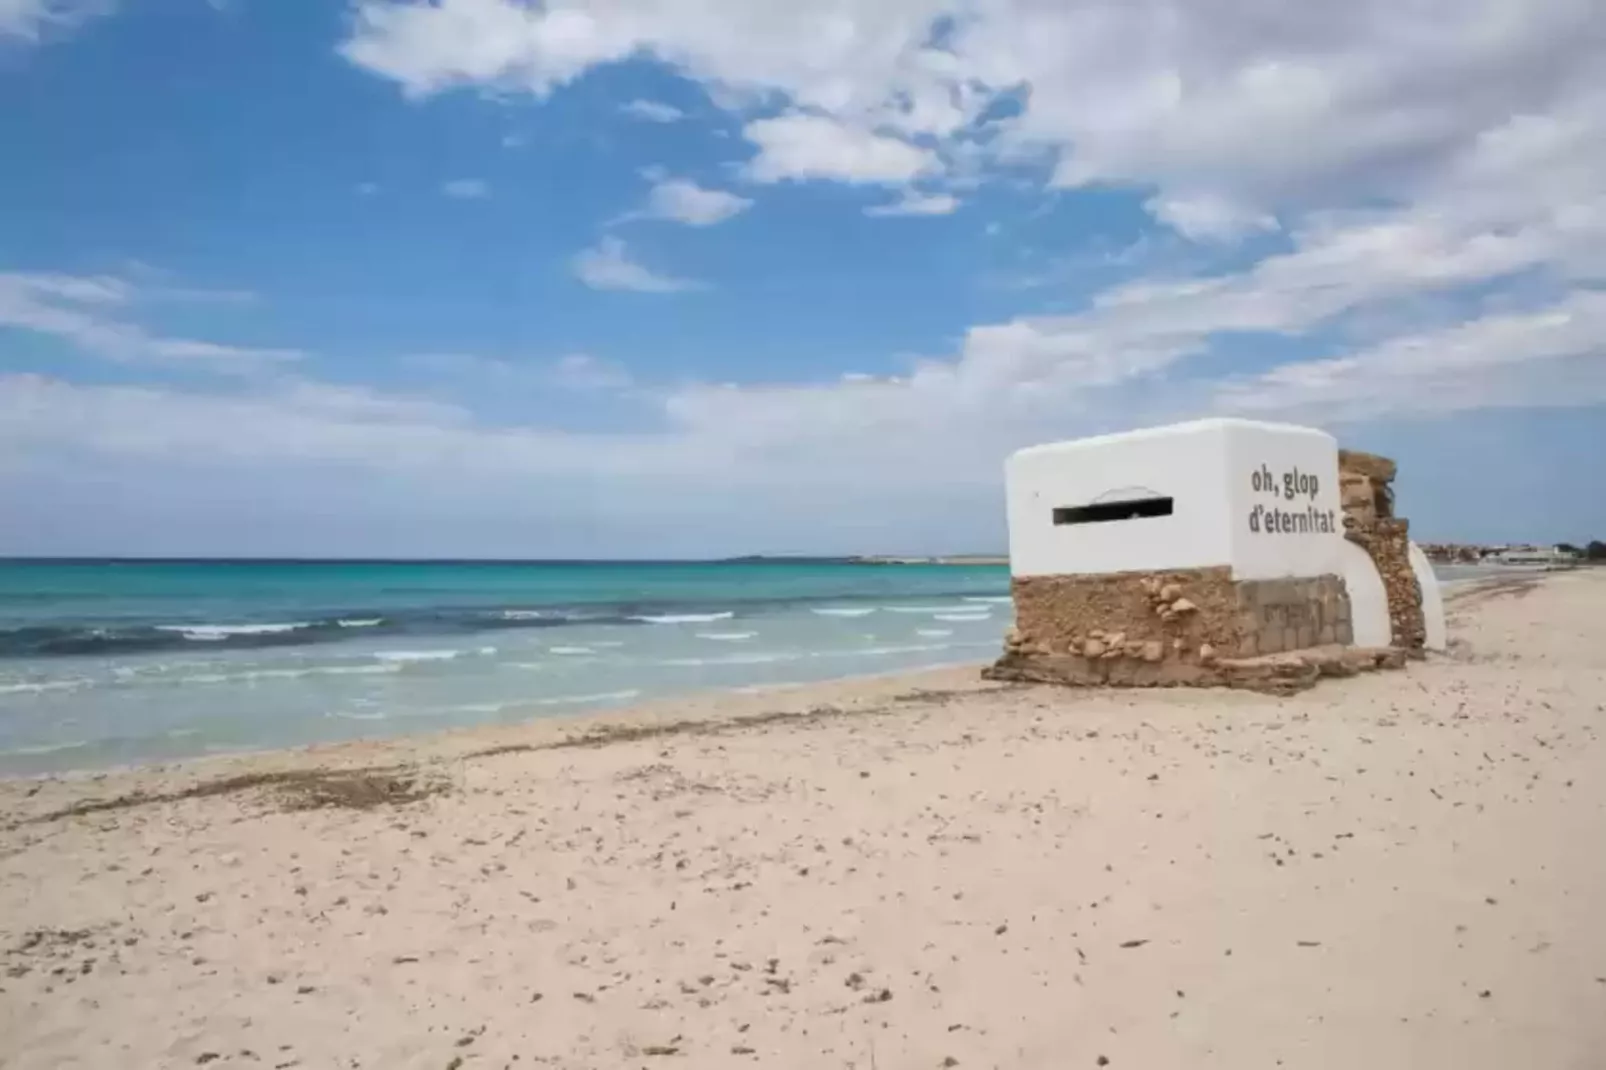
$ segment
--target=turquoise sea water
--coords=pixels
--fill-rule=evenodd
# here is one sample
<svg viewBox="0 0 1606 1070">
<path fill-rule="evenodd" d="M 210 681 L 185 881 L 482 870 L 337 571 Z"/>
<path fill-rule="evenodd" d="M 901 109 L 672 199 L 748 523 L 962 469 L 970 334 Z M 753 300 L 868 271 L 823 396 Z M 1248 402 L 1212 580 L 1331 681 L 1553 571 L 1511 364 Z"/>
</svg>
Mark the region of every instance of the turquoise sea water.
<svg viewBox="0 0 1606 1070">
<path fill-rule="evenodd" d="M 992 659 L 1012 618 L 1006 567 L 873 565 L 804 561 L 694 563 L 0 562 L 0 775 L 83 768 L 553 716 L 707 689 L 756 688 Z M 1440 578 L 1452 583 L 1500 571 L 1478 566 L 1446 566 Z"/>
<path fill-rule="evenodd" d="M 699 690 L 770 686 L 990 659 L 1011 619 L 1007 569 L 997 566 L 872 566 L 836 562 L 624 563 L 78 562 L 0 561 L 0 773 L 41 772 L 530 719 Z"/>
</svg>

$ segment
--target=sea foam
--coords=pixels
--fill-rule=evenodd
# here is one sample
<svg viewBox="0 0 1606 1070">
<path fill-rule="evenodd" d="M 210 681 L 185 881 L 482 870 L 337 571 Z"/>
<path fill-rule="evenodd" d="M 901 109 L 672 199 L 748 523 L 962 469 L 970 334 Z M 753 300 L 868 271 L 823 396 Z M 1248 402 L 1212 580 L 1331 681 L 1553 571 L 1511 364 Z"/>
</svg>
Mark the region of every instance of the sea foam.
<svg viewBox="0 0 1606 1070">
<path fill-rule="evenodd" d="M 179 625 L 157 625 L 154 630 L 180 633 L 187 639 L 199 641 L 223 641 L 232 636 L 281 634 L 311 627 L 310 622 L 297 622 L 225 625 L 215 624 Z"/>
</svg>

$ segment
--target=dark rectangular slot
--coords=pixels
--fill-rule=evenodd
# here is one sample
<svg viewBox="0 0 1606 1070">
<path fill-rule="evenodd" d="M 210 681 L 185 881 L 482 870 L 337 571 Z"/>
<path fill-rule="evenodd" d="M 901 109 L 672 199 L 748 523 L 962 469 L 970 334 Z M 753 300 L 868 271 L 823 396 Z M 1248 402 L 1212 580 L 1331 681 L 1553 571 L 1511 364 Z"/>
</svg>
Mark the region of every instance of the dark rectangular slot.
<svg viewBox="0 0 1606 1070">
<path fill-rule="evenodd" d="M 1120 521 L 1140 518 L 1168 516 L 1173 514 L 1173 497 L 1152 497 L 1103 503 L 1074 507 L 1058 507 L 1053 510 L 1053 522 L 1055 526 Z"/>
</svg>

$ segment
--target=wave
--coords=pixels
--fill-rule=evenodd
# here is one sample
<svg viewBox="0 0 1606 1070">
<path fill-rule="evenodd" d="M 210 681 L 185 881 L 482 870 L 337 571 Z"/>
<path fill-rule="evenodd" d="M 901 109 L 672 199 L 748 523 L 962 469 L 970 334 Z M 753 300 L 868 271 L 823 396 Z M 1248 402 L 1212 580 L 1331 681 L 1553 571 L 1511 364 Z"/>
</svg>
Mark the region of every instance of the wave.
<svg viewBox="0 0 1606 1070">
<path fill-rule="evenodd" d="M 400 663 L 425 662 L 451 660 L 459 656 L 462 651 L 451 649 L 428 649 L 426 650 L 404 650 L 375 652 L 372 656 L 379 661 Z"/>
<path fill-rule="evenodd" d="M 998 604 L 1011 604 L 1013 600 L 1012 596 L 1006 595 L 1002 596 L 963 596 L 962 601 L 973 603 Z"/>
<path fill-rule="evenodd" d="M 200 673 L 177 677 L 165 682 L 180 684 L 211 684 L 241 682 L 268 679 L 296 679 L 309 676 L 332 675 L 374 675 L 389 674 L 401 671 L 403 659 L 394 659 L 378 665 L 314 666 L 295 668 L 277 668 L 249 670 L 232 673 Z"/>
<path fill-rule="evenodd" d="M 554 646 L 549 648 L 550 653 L 567 656 L 590 655 L 597 652 L 592 648 L 587 646 Z"/>
<path fill-rule="evenodd" d="M 889 612 L 905 614 L 920 614 L 931 615 L 949 613 L 974 613 L 978 612 L 974 606 L 968 605 L 951 605 L 947 606 L 893 606 L 883 607 Z"/>
<path fill-rule="evenodd" d="M 533 701 L 529 705 L 542 706 L 554 706 L 558 705 L 621 702 L 640 697 L 641 691 L 632 689 L 610 692 L 552 697 Z"/>
<path fill-rule="evenodd" d="M 380 721 L 388 719 L 388 714 L 382 711 L 369 712 L 365 713 L 352 711 L 326 711 L 325 718 L 359 721 Z"/>
<path fill-rule="evenodd" d="M 934 615 L 934 620 L 949 622 L 982 622 L 992 619 L 988 613 L 939 613 Z"/>
<path fill-rule="evenodd" d="M 927 652 L 950 649 L 950 644 L 934 643 L 868 647 L 844 650 L 814 652 L 814 657 L 855 657 Z"/>
<path fill-rule="evenodd" d="M 979 610 L 986 601 L 1006 602 L 1009 598 L 951 590 L 914 594 L 830 591 L 808 594 L 747 597 L 734 591 L 697 600 L 637 599 L 551 605 L 427 603 L 428 589 L 420 588 L 412 605 L 397 605 L 393 601 L 276 609 L 242 602 L 238 616 L 218 610 L 215 618 L 181 610 L 142 617 L 93 617 L 95 603 L 64 595 L 59 610 L 73 610 L 74 620 L 55 615 L 47 622 L 0 627 L 0 659 L 53 657 L 139 655 L 187 650 L 211 656 L 218 651 L 348 644 L 364 641 L 394 649 L 510 630 L 586 627 L 601 628 L 707 624 L 766 613 L 812 613 L 820 617 L 854 619 L 881 612 L 928 614 Z M 876 606 L 862 601 L 875 596 L 895 602 L 899 597 L 931 599 L 933 604 Z M 398 593 L 387 587 L 376 596 L 394 600 Z M 732 609 L 712 610 L 726 596 Z M 583 645 L 602 648 L 588 633 Z M 119 604 L 114 598 L 107 603 L 108 610 Z"/>
<path fill-rule="evenodd" d="M 919 637 L 936 638 L 950 637 L 953 633 L 952 629 L 918 629 L 916 633 Z"/>
<path fill-rule="evenodd" d="M 41 693 L 65 690 L 75 690 L 90 684 L 89 680 L 75 679 L 71 680 L 8 683 L 0 684 L 0 695 L 8 694 Z"/>
<path fill-rule="evenodd" d="M 26 756 L 40 756 L 67 751 L 81 749 L 91 745 L 90 741 L 85 740 L 51 744 L 26 745 L 0 750 L 0 755 L 21 757 Z"/>
<path fill-rule="evenodd" d="M 735 642 L 748 640 L 756 637 L 757 633 L 749 631 L 747 632 L 709 632 L 697 633 L 697 638 L 715 641 Z"/>
<path fill-rule="evenodd" d="M 692 657 L 665 659 L 655 663 L 664 666 L 697 668 L 726 665 L 748 665 L 769 664 L 796 660 L 801 656 L 795 653 L 773 652 L 755 652 L 705 658 Z"/>
<path fill-rule="evenodd" d="M 200 641 L 222 641 L 234 636 L 276 635 L 314 627 L 310 621 L 284 623 L 234 624 L 155 625 L 154 630 L 162 632 L 178 632 L 188 639 Z"/>
</svg>

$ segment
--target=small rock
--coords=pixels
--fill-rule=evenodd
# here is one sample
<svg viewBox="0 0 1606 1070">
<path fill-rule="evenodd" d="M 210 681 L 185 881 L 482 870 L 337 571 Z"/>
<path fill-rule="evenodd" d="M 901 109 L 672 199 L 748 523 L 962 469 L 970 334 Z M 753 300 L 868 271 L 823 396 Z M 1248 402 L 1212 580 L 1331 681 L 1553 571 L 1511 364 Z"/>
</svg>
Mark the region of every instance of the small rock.
<svg viewBox="0 0 1606 1070">
<path fill-rule="evenodd" d="M 1164 602 L 1173 603 L 1177 601 L 1182 596 L 1182 591 L 1181 586 L 1174 584 L 1167 584 L 1161 587 L 1159 596 Z"/>
<path fill-rule="evenodd" d="M 1216 653 L 1215 649 L 1211 644 L 1205 643 L 1200 646 L 1199 651 L 1199 660 L 1203 663 L 1208 664 L 1216 659 Z"/>
<path fill-rule="evenodd" d="M 1120 647 L 1126 640 L 1126 634 L 1123 632 L 1117 632 L 1107 636 L 1105 641 L 1109 647 Z"/>
<path fill-rule="evenodd" d="M 1154 663 L 1161 661 L 1164 655 L 1163 644 L 1158 640 L 1149 640 L 1142 645 L 1141 657 L 1146 662 Z"/>
<path fill-rule="evenodd" d="M 1200 608 L 1185 598 L 1180 598 L 1171 603 L 1171 612 L 1176 613 L 1191 613 Z"/>
<path fill-rule="evenodd" d="M 1106 651 L 1105 644 L 1095 637 L 1087 641 L 1083 646 L 1083 655 L 1088 658 L 1097 658 L 1102 656 Z"/>
</svg>

